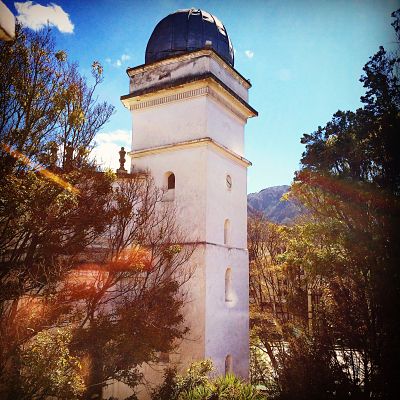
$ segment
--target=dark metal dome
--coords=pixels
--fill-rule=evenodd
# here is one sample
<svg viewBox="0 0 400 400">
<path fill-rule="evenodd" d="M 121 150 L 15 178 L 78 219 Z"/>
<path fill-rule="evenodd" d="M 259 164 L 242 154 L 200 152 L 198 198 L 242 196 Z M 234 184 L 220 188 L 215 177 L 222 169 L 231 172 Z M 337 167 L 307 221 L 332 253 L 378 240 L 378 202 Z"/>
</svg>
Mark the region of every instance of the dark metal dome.
<svg viewBox="0 0 400 400">
<path fill-rule="evenodd" d="M 206 47 L 210 47 L 228 63 L 232 66 L 234 65 L 234 55 L 232 45 L 224 25 L 213 15 L 203 10 L 191 9 L 179 10 L 169 15 L 160 21 L 155 28 L 148 42 L 146 49 L 145 62 L 146 64 L 161 60 L 175 55 L 179 55 L 188 52 L 202 49 Z"/>
</svg>

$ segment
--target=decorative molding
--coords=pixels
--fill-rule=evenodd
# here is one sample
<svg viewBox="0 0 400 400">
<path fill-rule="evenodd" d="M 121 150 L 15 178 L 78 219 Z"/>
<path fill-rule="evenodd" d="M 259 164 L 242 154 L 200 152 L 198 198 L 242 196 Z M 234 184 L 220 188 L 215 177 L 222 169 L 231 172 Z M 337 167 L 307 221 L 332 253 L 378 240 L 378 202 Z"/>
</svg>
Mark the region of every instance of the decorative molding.
<svg viewBox="0 0 400 400">
<path fill-rule="evenodd" d="M 154 99 L 145 101 L 141 101 L 136 104 L 130 105 L 130 111 L 143 109 L 173 102 L 181 100 L 200 96 L 204 95 L 208 95 L 218 102 L 220 103 L 230 111 L 242 121 L 246 122 L 248 117 L 246 114 L 239 111 L 234 107 L 222 96 L 215 90 L 209 86 L 205 86 L 200 88 L 190 90 Z"/>
<path fill-rule="evenodd" d="M 151 100 L 143 101 L 136 104 L 130 106 L 130 110 L 136 110 L 155 106 L 176 101 L 189 98 L 200 96 L 208 93 L 208 87 L 204 87 L 195 89 L 184 92 L 178 93 L 172 95 L 166 96 Z"/>
<path fill-rule="evenodd" d="M 141 157 L 146 156 L 150 154 L 155 154 L 167 151 L 174 151 L 180 148 L 190 147 L 203 146 L 211 145 L 213 149 L 217 150 L 221 152 L 233 160 L 247 167 L 252 165 L 250 161 L 209 137 L 204 137 L 202 138 L 189 140 L 181 142 L 177 142 L 150 148 L 137 149 L 130 152 L 128 154 L 132 159 Z"/>
</svg>

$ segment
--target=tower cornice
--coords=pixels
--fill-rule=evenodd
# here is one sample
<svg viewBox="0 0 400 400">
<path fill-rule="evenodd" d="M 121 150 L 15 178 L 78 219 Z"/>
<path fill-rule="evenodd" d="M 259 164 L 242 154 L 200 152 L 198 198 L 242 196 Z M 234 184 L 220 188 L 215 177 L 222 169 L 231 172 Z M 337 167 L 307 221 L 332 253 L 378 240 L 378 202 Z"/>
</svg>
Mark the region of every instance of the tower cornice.
<svg viewBox="0 0 400 400">
<path fill-rule="evenodd" d="M 212 78 L 223 86 L 235 96 L 248 103 L 248 92 L 250 85 L 248 81 L 216 54 L 213 50 L 203 49 L 168 58 L 151 64 L 147 64 L 127 70 L 130 78 L 130 90 L 128 95 L 122 96 L 122 99 L 131 96 L 138 96 L 166 88 L 170 88 L 174 86 L 201 79 L 207 76 Z"/>
<path fill-rule="evenodd" d="M 241 74 L 233 67 L 226 62 L 215 50 L 211 49 L 203 49 L 199 50 L 191 51 L 185 54 L 181 55 L 176 55 L 166 58 L 162 60 L 147 64 L 142 64 L 135 67 L 131 67 L 126 70 L 127 75 L 131 77 L 138 73 L 141 73 L 154 70 L 159 68 L 170 64 L 204 56 L 208 56 L 215 60 L 221 67 L 227 70 L 244 86 L 248 89 L 252 87 L 250 80 L 247 79 Z"/>
<path fill-rule="evenodd" d="M 166 145 L 149 148 L 140 149 L 129 152 L 128 155 L 133 159 L 165 152 L 172 151 L 176 151 L 180 149 L 185 149 L 191 147 L 195 147 L 208 146 L 215 151 L 223 154 L 237 163 L 245 167 L 248 167 L 252 165 L 250 161 L 234 152 L 223 145 L 219 143 L 213 139 L 209 137 L 205 137 L 198 139 L 185 141 L 173 143 Z"/>
<path fill-rule="evenodd" d="M 121 96 L 121 100 L 124 105 L 132 111 L 157 106 L 175 101 L 181 101 L 181 100 L 204 95 L 209 96 L 227 108 L 242 120 L 246 121 L 247 119 L 258 115 L 258 112 L 239 96 L 216 76 L 213 73 L 209 72 L 204 74 L 185 77 L 133 92 L 127 95 Z"/>
</svg>

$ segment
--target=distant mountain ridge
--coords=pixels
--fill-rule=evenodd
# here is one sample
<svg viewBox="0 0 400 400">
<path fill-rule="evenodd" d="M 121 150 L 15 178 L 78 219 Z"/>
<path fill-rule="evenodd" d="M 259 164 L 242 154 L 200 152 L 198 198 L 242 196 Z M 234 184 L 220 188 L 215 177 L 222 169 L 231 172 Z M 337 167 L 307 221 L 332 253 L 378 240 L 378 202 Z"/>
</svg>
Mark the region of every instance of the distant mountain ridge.
<svg viewBox="0 0 400 400">
<path fill-rule="evenodd" d="M 304 209 L 299 205 L 296 204 L 292 201 L 287 201 L 281 200 L 282 196 L 289 191 L 290 186 L 286 185 L 282 185 L 280 186 L 275 186 L 266 188 L 257 193 L 252 193 L 248 195 L 248 209 L 249 215 L 253 214 L 257 212 L 262 212 L 268 220 L 280 224 L 287 225 L 291 225 L 298 216 L 304 213 Z"/>
</svg>

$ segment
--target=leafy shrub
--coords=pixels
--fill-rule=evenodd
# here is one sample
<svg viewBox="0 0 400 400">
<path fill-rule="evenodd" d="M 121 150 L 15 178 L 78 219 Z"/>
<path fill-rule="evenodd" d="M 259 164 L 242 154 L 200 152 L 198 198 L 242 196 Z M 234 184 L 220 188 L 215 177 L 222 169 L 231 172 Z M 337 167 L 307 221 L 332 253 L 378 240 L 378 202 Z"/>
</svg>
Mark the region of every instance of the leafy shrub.
<svg viewBox="0 0 400 400">
<path fill-rule="evenodd" d="M 228 374 L 224 376 L 214 377 L 210 376 L 213 370 L 213 363 L 209 360 L 205 360 L 197 363 L 193 363 L 184 375 L 178 375 L 175 369 L 167 369 L 164 376 L 164 382 L 153 391 L 152 400 L 262 400 L 263 396 L 259 393 L 257 389 L 251 385 L 246 383 L 232 374 Z"/>
<path fill-rule="evenodd" d="M 24 393 L 32 393 L 32 398 L 43 398 L 49 396 L 53 396 L 65 399 L 76 399 L 79 395 L 83 393 L 84 385 L 82 374 L 82 369 L 79 360 L 71 354 L 68 347 L 72 337 L 71 331 L 67 328 L 57 329 L 43 331 L 37 334 L 25 348 L 21 356 L 22 363 L 21 376 L 22 385 L 24 388 Z"/>
</svg>

